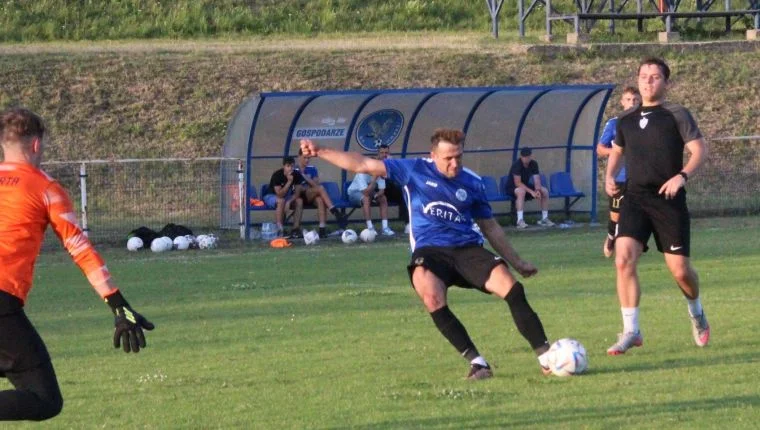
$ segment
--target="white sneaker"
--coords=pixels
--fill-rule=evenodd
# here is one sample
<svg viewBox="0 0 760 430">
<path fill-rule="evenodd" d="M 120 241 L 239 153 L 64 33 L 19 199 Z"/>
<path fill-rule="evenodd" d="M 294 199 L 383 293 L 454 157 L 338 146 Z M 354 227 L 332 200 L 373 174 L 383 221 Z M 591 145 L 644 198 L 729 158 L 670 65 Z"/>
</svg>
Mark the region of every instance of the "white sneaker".
<svg viewBox="0 0 760 430">
<path fill-rule="evenodd" d="M 627 350 L 633 347 L 639 347 L 643 345 L 643 338 L 640 332 L 634 333 L 628 332 L 618 334 L 618 341 L 609 348 L 608 347 L 607 354 L 610 355 L 618 355 L 625 354 Z"/>
<path fill-rule="evenodd" d="M 697 346 L 702 347 L 706 346 L 708 344 L 710 337 L 710 327 L 707 321 L 704 310 L 701 315 L 694 317 L 690 317 L 692 324 L 692 332 L 694 340 Z"/>
<path fill-rule="evenodd" d="M 546 227 L 550 227 L 556 225 L 548 218 L 543 218 L 537 222 L 538 225 Z"/>
<path fill-rule="evenodd" d="M 518 220 L 516 224 L 517 229 L 524 229 L 528 228 L 528 225 L 524 220 L 520 219 L 522 220 Z"/>
<path fill-rule="evenodd" d="M 384 227 L 382 230 L 382 235 L 385 236 L 394 236 L 395 234 L 395 232 L 388 227 Z"/>
</svg>

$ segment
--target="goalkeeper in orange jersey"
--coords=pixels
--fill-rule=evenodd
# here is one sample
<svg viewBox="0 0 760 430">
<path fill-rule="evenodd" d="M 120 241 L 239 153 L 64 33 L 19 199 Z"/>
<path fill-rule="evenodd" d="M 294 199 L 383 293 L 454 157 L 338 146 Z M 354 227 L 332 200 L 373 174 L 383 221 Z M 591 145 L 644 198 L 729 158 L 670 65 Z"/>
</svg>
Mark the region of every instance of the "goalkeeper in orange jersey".
<svg viewBox="0 0 760 430">
<path fill-rule="evenodd" d="M 13 108 L 0 113 L 0 143 L 5 157 L 0 164 L 0 375 L 8 379 L 16 389 L 0 391 L 0 420 L 45 420 L 58 415 L 62 409 L 63 401 L 49 354 L 43 341 L 25 314 L 23 307 L 32 286 L 34 264 L 41 247 L 45 230 L 49 224 L 75 262 L 83 272 L 92 286 L 111 308 L 115 319 L 114 347 L 123 346 L 125 352 L 137 352 L 146 345 L 143 329 L 152 330 L 155 326 L 132 309 L 114 284 L 104 262 L 78 225 L 71 201 L 62 186 L 39 169 L 46 139 L 45 125 L 40 116 L 24 108 Z"/>
</svg>

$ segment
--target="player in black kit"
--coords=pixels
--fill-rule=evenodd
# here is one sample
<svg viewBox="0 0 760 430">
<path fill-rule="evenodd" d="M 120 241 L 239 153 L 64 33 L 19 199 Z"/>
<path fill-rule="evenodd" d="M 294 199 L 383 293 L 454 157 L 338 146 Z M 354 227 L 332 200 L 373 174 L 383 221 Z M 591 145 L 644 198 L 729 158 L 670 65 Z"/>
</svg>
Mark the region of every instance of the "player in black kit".
<svg viewBox="0 0 760 430">
<path fill-rule="evenodd" d="M 647 58 L 639 64 L 638 87 L 642 97 L 642 104 L 625 112 L 619 117 L 616 136 L 605 177 L 605 191 L 611 196 L 618 192 L 615 177 L 622 165 L 621 160 L 624 153 L 627 174 L 626 193 L 620 209 L 620 219 L 615 244 L 618 298 L 620 302 L 624 328 L 616 343 L 607 350 L 608 355 L 622 354 L 632 347 L 643 345 L 643 339 L 638 324 L 640 288 L 637 272 L 637 263 L 651 235 L 653 234 L 657 248 L 663 255 L 667 266 L 687 300 L 694 341 L 699 347 L 706 346 L 710 337 L 710 329 L 700 301 L 698 276 L 690 261 L 690 218 L 687 206 L 685 185 L 703 163 L 707 153 L 704 140 L 695 121 L 687 109 L 680 105 L 664 101 L 671 71 L 661 58 Z M 685 147 L 692 155 L 684 167 L 683 161 Z"/>
</svg>

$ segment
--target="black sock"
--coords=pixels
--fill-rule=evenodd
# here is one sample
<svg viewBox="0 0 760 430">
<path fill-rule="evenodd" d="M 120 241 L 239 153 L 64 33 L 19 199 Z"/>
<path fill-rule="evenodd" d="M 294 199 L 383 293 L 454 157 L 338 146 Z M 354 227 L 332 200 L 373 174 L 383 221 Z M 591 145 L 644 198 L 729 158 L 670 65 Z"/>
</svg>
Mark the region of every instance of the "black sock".
<svg viewBox="0 0 760 430">
<path fill-rule="evenodd" d="M 611 220 L 609 221 L 608 222 L 608 235 L 613 238 L 615 237 L 617 222 Z"/>
<path fill-rule="evenodd" d="M 510 309 L 513 319 L 518 330 L 536 352 L 538 354 L 544 353 L 548 346 L 547 338 L 541 322 L 538 316 L 533 310 L 527 301 L 523 286 L 520 282 L 516 282 L 504 300 L 506 301 Z"/>
<path fill-rule="evenodd" d="M 444 306 L 430 314 L 437 328 L 443 335 L 456 349 L 459 353 L 469 361 L 471 361 L 480 355 L 470 338 L 465 328 L 457 318 L 450 310 L 448 306 Z"/>
</svg>

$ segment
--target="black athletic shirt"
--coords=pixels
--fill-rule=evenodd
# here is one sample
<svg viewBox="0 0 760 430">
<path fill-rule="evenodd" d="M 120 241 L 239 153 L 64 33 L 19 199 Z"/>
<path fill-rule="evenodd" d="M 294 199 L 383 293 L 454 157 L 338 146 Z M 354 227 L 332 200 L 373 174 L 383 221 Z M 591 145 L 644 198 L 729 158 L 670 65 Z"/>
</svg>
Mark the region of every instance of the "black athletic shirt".
<svg viewBox="0 0 760 430">
<path fill-rule="evenodd" d="M 270 180 L 269 189 L 269 193 L 275 193 L 275 186 L 284 186 L 287 182 L 287 178 L 284 173 L 284 169 L 281 168 L 273 173 Z M 300 172 L 295 169 L 292 174 L 293 176 L 293 181 L 287 191 L 288 193 L 293 191 L 295 185 L 301 185 L 305 183 L 304 179 Z"/>
<path fill-rule="evenodd" d="M 626 193 L 651 192 L 657 193 L 663 184 L 682 170 L 685 143 L 703 137 L 689 110 L 680 105 L 666 102 L 658 106 L 640 107 L 624 112 L 618 119 L 615 144 L 624 148 L 626 170 L 628 177 Z"/>
</svg>

